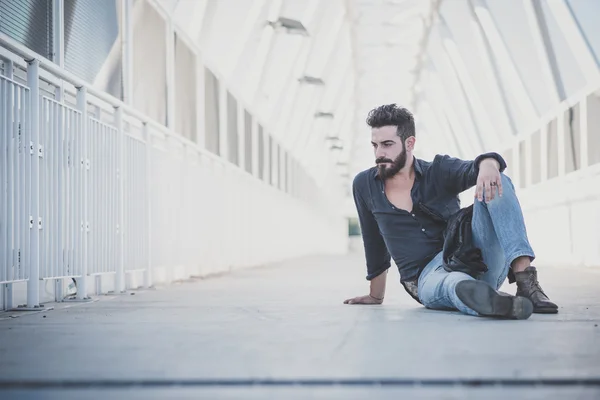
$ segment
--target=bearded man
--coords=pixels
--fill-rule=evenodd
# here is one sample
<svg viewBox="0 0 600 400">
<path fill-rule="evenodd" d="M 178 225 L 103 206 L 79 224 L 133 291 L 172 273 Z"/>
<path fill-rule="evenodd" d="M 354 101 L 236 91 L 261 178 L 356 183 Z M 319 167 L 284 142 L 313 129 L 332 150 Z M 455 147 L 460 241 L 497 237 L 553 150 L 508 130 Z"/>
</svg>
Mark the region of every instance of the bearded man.
<svg viewBox="0 0 600 400">
<path fill-rule="evenodd" d="M 370 294 L 345 300 L 344 304 L 381 304 L 384 298 L 387 272 L 392 258 L 400 273 L 400 281 L 410 295 L 427 308 L 439 310 L 457 310 L 468 315 L 513 319 L 528 319 L 532 313 L 558 313 L 558 308 L 545 294 L 538 281 L 536 268 L 530 264 L 536 258 L 528 239 L 522 211 L 510 178 L 503 173 L 506 167 L 505 161 L 498 153 L 486 153 L 467 161 L 445 155 L 437 155 L 430 163 L 413 156 L 416 141 L 414 118 L 408 110 L 390 103 L 371 110 L 366 121 L 371 130 L 376 166 L 359 173 L 353 181 L 353 194 L 361 228 L 366 260 L 367 273 L 366 278 L 370 283 Z M 460 212 L 459 193 L 476 186 L 475 200 L 472 209 L 469 237 L 485 265 L 484 273 L 478 274 L 463 270 L 454 270 L 444 257 L 444 240 L 450 220 Z M 517 284 L 516 296 L 498 291 L 507 277 Z"/>
</svg>

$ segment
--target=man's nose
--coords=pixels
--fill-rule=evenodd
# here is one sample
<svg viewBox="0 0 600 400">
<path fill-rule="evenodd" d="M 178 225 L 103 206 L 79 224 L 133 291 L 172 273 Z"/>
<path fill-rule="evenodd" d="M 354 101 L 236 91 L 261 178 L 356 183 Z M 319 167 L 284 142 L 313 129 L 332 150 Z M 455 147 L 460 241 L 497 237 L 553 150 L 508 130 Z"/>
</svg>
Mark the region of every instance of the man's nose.
<svg viewBox="0 0 600 400">
<path fill-rule="evenodd" d="M 386 154 L 385 155 L 385 151 L 380 148 L 377 148 L 375 152 L 375 155 L 377 159 L 381 158 L 385 158 Z"/>
</svg>

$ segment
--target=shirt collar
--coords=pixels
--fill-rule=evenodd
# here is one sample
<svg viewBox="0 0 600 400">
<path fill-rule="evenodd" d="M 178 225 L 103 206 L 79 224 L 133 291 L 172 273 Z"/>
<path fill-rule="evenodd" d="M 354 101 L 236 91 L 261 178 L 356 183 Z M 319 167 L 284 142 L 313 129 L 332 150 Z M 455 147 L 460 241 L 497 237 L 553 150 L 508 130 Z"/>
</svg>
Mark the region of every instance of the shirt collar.
<svg viewBox="0 0 600 400">
<path fill-rule="evenodd" d="M 416 175 L 421 176 L 422 176 L 423 170 L 422 164 L 422 160 L 419 159 L 415 157 L 413 159 L 413 163 Z M 375 179 L 379 179 L 378 168 L 379 167 L 375 166 L 372 171 L 372 178 Z"/>
</svg>

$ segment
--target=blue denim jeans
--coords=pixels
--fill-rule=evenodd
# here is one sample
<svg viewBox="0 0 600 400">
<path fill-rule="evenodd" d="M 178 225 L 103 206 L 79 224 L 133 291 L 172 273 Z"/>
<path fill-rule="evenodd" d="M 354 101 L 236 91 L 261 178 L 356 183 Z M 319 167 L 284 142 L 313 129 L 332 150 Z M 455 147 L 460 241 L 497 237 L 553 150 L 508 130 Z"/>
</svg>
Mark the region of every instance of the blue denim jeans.
<svg viewBox="0 0 600 400">
<path fill-rule="evenodd" d="M 497 191 L 495 197 L 488 203 L 480 202 L 475 198 L 472 223 L 472 233 L 475 246 L 481 249 L 484 263 L 488 266 L 488 271 L 479 279 L 486 282 L 496 290 L 500 288 L 508 274 L 512 261 L 521 256 L 528 256 L 533 260 L 535 256 L 528 239 L 522 211 L 516 195 L 514 186 L 509 178 L 501 173 L 503 196 L 499 197 Z M 455 288 L 459 281 L 475 279 L 463 272 L 446 272 L 443 267 L 442 251 L 435 258 L 431 260 L 420 275 L 418 286 L 418 296 L 425 307 L 433 309 L 446 310 L 458 310 L 465 314 L 478 316 L 478 313 L 464 305 L 455 293 Z"/>
</svg>

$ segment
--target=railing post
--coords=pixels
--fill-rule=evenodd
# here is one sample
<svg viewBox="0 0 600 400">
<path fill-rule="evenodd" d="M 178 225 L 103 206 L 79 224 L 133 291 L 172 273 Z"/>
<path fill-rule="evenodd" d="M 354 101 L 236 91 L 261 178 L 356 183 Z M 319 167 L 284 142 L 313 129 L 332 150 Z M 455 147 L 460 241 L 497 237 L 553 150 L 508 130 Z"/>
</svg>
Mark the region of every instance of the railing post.
<svg viewBox="0 0 600 400">
<path fill-rule="evenodd" d="M 558 114 L 556 119 L 557 127 L 557 140 L 558 156 L 557 160 L 558 166 L 558 177 L 563 177 L 566 173 L 566 166 L 565 143 L 565 111 L 561 109 Z"/>
<path fill-rule="evenodd" d="M 115 279 L 115 293 L 119 294 L 125 292 L 124 281 L 124 266 L 125 242 L 124 238 L 125 232 L 125 211 L 124 207 L 125 203 L 124 199 L 125 195 L 124 190 L 125 171 L 124 170 L 125 162 L 124 158 L 125 154 L 125 135 L 123 129 L 123 111 L 121 107 L 115 107 L 115 125 L 117 129 L 119 140 L 118 146 L 119 150 L 118 166 L 117 170 L 119 183 L 119 222 L 118 226 L 119 242 L 119 260 L 117 264 Z"/>
<path fill-rule="evenodd" d="M 580 159 L 579 168 L 583 169 L 589 166 L 588 141 L 588 94 L 580 101 L 578 109 L 579 113 L 580 133 L 580 145 L 578 150 L 580 154 Z"/>
<path fill-rule="evenodd" d="M 0 292 L 2 296 L 2 302 L 5 310 L 9 310 L 13 308 L 13 290 L 12 283 L 7 283 L 2 285 Z M 13 79 L 13 62 L 9 60 L 10 61 L 5 61 L 4 75 L 9 79 Z M 7 134 L 6 139 L 8 142 L 9 138 Z M 10 247 L 7 247 L 7 252 L 9 251 Z M 10 235 L 9 230 L 6 234 Z M 4 259 L 0 259 L 0 261 L 4 261 Z"/>
<path fill-rule="evenodd" d="M 541 155 L 540 160 L 541 164 L 540 169 L 540 181 L 543 182 L 548 179 L 548 139 L 549 123 L 545 122 L 540 129 L 541 140 L 540 153 Z"/>
<path fill-rule="evenodd" d="M 63 179 L 62 164 L 60 164 L 58 181 L 59 185 L 58 190 L 59 196 L 59 213 L 58 220 L 59 227 L 58 229 L 59 235 L 57 239 L 58 246 L 60 267 L 62 271 L 66 262 L 64 255 L 62 236 L 63 235 L 62 226 L 62 204 L 64 200 L 62 197 Z M 59 278 L 54 281 L 55 291 L 55 301 L 59 302 L 63 300 L 63 288 L 64 278 Z M 65 125 L 63 117 L 63 113 L 62 111 L 57 114 L 57 121 L 58 129 L 56 133 L 59 137 L 58 143 L 61 145 Z M 63 103 L 64 82 L 61 80 L 59 85 L 55 88 L 55 100 L 61 104 Z M 62 6 L 62 2 L 55 2 L 60 5 L 55 5 L 60 9 Z M 57 153 L 60 153 L 62 158 L 62 151 L 57 150 Z M 61 157 L 59 163 L 63 162 Z M 62 22 L 58 22 L 62 27 Z"/>
<path fill-rule="evenodd" d="M 133 45 L 132 41 L 133 37 L 133 17 L 132 19 L 133 0 L 123 0 L 121 3 L 121 8 L 124 31 L 123 29 L 122 50 L 121 55 L 123 62 L 122 70 L 123 74 L 122 83 L 123 81 L 123 102 L 129 105 L 133 103 L 132 95 L 133 93 Z"/>
<path fill-rule="evenodd" d="M 37 149 L 39 144 L 39 60 L 35 59 L 28 62 L 27 75 L 27 80 L 30 91 L 30 143 L 23 145 L 30 147 L 31 159 L 31 163 L 26 163 L 29 167 L 28 169 L 31 173 L 31 189 L 29 201 L 30 252 L 30 256 L 29 275 L 27 283 L 27 308 L 31 309 L 40 307 L 39 300 L 39 278 L 40 274 L 39 267 L 39 254 L 40 250 L 39 241 L 40 232 L 38 223 L 39 219 L 39 158 Z"/>
<path fill-rule="evenodd" d="M 151 137 L 147 123 L 143 123 L 143 135 L 146 143 L 145 162 L 146 174 L 145 191 L 146 195 L 145 198 L 147 225 L 147 264 L 144 276 L 144 287 L 148 288 L 152 286 L 152 191 L 151 193 L 152 187 L 151 160 L 152 148 Z"/>
<path fill-rule="evenodd" d="M 87 283 L 89 258 L 88 260 L 89 236 L 90 227 L 89 224 L 89 209 L 88 205 L 89 201 L 89 169 L 90 167 L 88 142 L 89 142 L 88 122 L 87 101 L 87 87 L 80 87 L 77 91 L 77 108 L 81 113 L 81 129 L 80 133 L 82 143 L 81 168 L 83 179 L 83 192 L 82 201 L 83 201 L 81 226 L 83 243 L 82 250 L 83 253 L 81 271 L 81 277 L 76 278 L 77 286 L 77 300 L 87 299 Z"/>
</svg>

